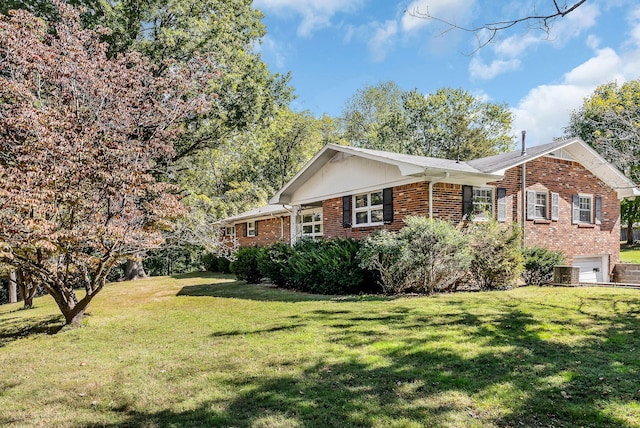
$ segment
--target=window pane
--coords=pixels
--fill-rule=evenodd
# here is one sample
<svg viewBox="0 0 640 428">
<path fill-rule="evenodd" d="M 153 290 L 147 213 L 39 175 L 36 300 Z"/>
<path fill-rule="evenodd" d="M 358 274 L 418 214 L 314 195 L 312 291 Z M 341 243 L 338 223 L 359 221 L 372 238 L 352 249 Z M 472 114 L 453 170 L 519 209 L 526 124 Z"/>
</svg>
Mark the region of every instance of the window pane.
<svg viewBox="0 0 640 428">
<path fill-rule="evenodd" d="M 316 223 L 317 222 L 322 220 L 321 215 L 322 214 L 315 212 L 317 213 L 313 213 L 313 219 Z"/>
<path fill-rule="evenodd" d="M 364 194 L 366 195 L 357 195 L 355 198 L 355 207 L 358 208 L 362 208 L 367 206 L 368 205 L 367 202 L 368 198 L 367 197 L 368 195 Z"/>
<path fill-rule="evenodd" d="M 313 227 L 310 225 L 306 226 L 303 226 L 303 234 L 311 234 L 313 231 Z"/>
<path fill-rule="evenodd" d="M 546 217 L 546 210 L 544 206 L 536 206 L 535 209 L 535 216 L 539 218 L 543 218 Z"/>
<path fill-rule="evenodd" d="M 379 192 L 371 193 L 371 204 L 372 206 L 377 205 L 381 205 L 383 202 L 383 192 L 381 191 Z"/>
<path fill-rule="evenodd" d="M 302 218 L 302 223 L 309 223 L 313 221 L 313 218 L 311 214 L 304 214 Z"/>
<path fill-rule="evenodd" d="M 314 225 L 314 233 L 322 233 L 322 226 L 321 224 L 318 224 Z"/>
<path fill-rule="evenodd" d="M 537 193 L 536 196 L 536 205 L 539 205 L 546 206 L 546 194 L 542 193 Z"/>
<path fill-rule="evenodd" d="M 372 210 L 371 213 L 371 221 L 372 223 L 381 222 L 383 221 L 383 211 L 381 210 Z"/>
<path fill-rule="evenodd" d="M 364 224 L 368 223 L 368 212 L 364 211 L 366 212 L 357 212 L 356 215 L 356 224 Z"/>
<path fill-rule="evenodd" d="M 580 221 L 583 222 L 587 222 L 587 223 L 591 222 L 591 215 L 590 211 L 585 211 L 581 210 L 580 213 Z"/>
</svg>

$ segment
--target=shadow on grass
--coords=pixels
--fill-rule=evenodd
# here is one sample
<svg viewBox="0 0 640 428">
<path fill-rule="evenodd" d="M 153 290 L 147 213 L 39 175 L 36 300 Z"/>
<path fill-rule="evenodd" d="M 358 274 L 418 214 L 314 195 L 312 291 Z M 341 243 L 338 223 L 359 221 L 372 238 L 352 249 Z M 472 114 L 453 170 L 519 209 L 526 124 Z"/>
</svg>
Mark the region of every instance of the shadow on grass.
<svg viewBox="0 0 640 428">
<path fill-rule="evenodd" d="M 176 294 L 179 296 L 198 296 L 228 298 L 235 298 L 248 300 L 261 301 L 294 302 L 317 301 L 329 301 L 334 299 L 334 296 L 328 296 L 311 294 L 298 292 L 276 288 L 272 286 L 251 284 L 235 281 L 230 282 L 189 286 L 184 287 Z"/>
<path fill-rule="evenodd" d="M 395 307 L 384 313 L 365 315 L 343 310 L 317 310 L 301 314 L 298 320 L 306 322 L 322 321 L 328 337 L 342 354 L 337 359 L 329 353 L 296 362 L 301 369 L 299 375 L 277 374 L 248 377 L 237 376 L 223 383 L 223 388 L 237 392 L 230 400 L 204 401 L 196 409 L 182 412 L 139 413 L 128 409 L 119 409 L 122 421 L 112 426 L 229 426 L 248 427 L 271 426 L 340 427 L 375 426 L 513 426 L 546 427 L 550 426 L 627 427 L 638 426 L 640 411 L 637 404 L 640 381 L 640 325 L 637 299 L 624 302 L 629 308 L 609 316 L 583 316 L 584 308 L 597 309 L 598 300 L 585 298 L 572 314 L 580 314 L 579 322 L 584 324 L 585 334 L 575 341 L 565 335 L 562 340 L 554 340 L 553 330 L 561 327 L 565 319 L 542 319 L 532 316 L 531 306 L 540 306 L 540 314 L 547 310 L 547 305 L 534 302 L 506 305 L 499 311 L 478 314 L 462 312 L 465 307 L 452 304 L 431 318 L 417 308 Z M 470 347 L 455 352 L 447 340 L 470 343 Z M 246 330 L 230 334 L 258 334 L 262 332 Z M 287 327 L 276 327 L 271 330 L 283 330 Z"/>
<path fill-rule="evenodd" d="M 58 333 L 64 326 L 64 319 L 62 315 L 50 315 L 31 318 L 16 317 L 0 318 L 0 348 L 13 341 L 35 335 L 45 334 L 50 335 Z"/>
</svg>

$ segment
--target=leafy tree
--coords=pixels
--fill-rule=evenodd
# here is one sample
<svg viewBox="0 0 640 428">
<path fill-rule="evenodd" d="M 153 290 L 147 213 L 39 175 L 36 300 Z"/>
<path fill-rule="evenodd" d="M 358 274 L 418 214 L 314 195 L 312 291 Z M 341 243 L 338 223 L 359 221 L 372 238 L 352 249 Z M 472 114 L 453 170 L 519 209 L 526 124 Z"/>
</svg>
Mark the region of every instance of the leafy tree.
<svg viewBox="0 0 640 428">
<path fill-rule="evenodd" d="M 510 150 L 513 143 L 511 132 L 512 114 L 504 104 L 496 104 L 484 101 L 461 89 L 441 88 L 434 93 L 424 96 L 415 89 L 403 95 L 403 104 L 407 113 L 412 142 L 409 147 L 409 153 L 419 155 L 453 159 L 468 160 L 492 155 Z"/>
<path fill-rule="evenodd" d="M 473 223 L 468 232 L 470 236 L 472 260 L 470 266 L 470 272 L 474 282 L 483 290 L 487 290 L 514 285 L 523 272 L 523 258 L 520 246 L 520 228 L 515 225 L 505 225 L 498 223 L 494 218 L 486 221 Z"/>
<path fill-rule="evenodd" d="M 405 220 L 406 226 L 396 233 L 384 230 L 366 237 L 358 254 L 361 267 L 379 272 L 384 292 L 388 294 L 400 293 L 410 291 L 430 294 L 436 291 L 454 290 L 465 275 L 471 262 L 471 254 L 469 248 L 469 239 L 464 233 L 445 221 L 421 217 L 408 216 Z"/>
<path fill-rule="evenodd" d="M 565 136 L 577 136 L 581 138 L 596 150 L 608 161 L 622 171 L 632 180 L 636 183 L 640 183 L 640 80 L 635 80 L 624 83 L 620 86 L 615 82 L 606 83 L 598 87 L 591 96 L 585 99 L 582 106 L 579 110 L 572 113 L 569 126 L 565 129 Z M 622 203 L 622 219 L 627 225 L 629 243 L 633 244 L 633 224 L 640 221 L 640 210 L 637 202 L 627 200 Z"/>
<path fill-rule="evenodd" d="M 348 99 L 343 110 L 344 135 L 345 139 L 355 146 L 372 149 L 385 150 L 397 152 L 403 152 L 407 149 L 404 143 L 407 130 L 406 118 L 403 110 L 402 99 L 404 91 L 393 82 L 389 81 L 375 85 L 367 85 L 355 93 L 352 97 Z"/>
<path fill-rule="evenodd" d="M 465 160 L 496 154 L 511 149 L 513 137 L 510 133 L 512 116 L 505 104 L 497 104 L 486 102 L 461 89 L 442 88 L 432 94 L 424 95 L 416 90 L 405 92 L 391 82 L 374 86 L 368 86 L 358 91 L 347 103 L 343 113 L 343 117 L 346 139 L 356 146 L 373 149 L 379 149 L 416 155 Z"/>
<path fill-rule="evenodd" d="M 196 58 L 183 66 L 175 64 L 160 78 L 150 63 L 137 52 L 108 59 L 106 45 L 99 42 L 99 33 L 80 28 L 78 13 L 62 2 L 55 2 L 61 19 L 49 27 L 26 11 L 16 11 L 0 18 L 0 60 L 3 65 L 0 82 L 0 207 L 0 260 L 31 276 L 54 298 L 68 324 L 79 324 L 88 305 L 103 287 L 110 270 L 127 256 L 162 243 L 161 231 L 171 227 L 170 220 L 184 212 L 172 185 L 157 181 L 152 173 L 159 160 L 170 158 L 174 152 L 172 143 L 185 132 L 185 118 L 209 111 L 210 103 L 206 96 L 187 96 L 199 92 L 199 87 L 212 79 L 210 58 Z M 73 290 L 79 286 L 86 291 L 80 299 Z"/>
</svg>

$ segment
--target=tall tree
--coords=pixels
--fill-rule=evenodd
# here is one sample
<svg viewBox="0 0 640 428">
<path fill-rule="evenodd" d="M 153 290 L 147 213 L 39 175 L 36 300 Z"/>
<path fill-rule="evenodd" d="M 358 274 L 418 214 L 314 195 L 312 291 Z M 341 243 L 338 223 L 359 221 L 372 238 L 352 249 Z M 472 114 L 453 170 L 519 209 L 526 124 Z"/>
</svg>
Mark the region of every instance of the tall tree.
<svg viewBox="0 0 640 428">
<path fill-rule="evenodd" d="M 513 143 L 511 132 L 512 115 L 505 105 L 486 102 L 462 89 L 442 88 L 426 96 L 415 90 L 403 94 L 403 103 L 408 119 L 411 143 L 408 147 L 411 154 L 452 159 L 467 160 L 492 155 L 510 150 Z"/>
<path fill-rule="evenodd" d="M 569 124 L 565 130 L 565 136 L 577 136 L 581 138 L 635 182 L 640 184 L 640 80 L 633 80 L 619 85 L 615 82 L 606 83 L 596 88 L 593 94 L 585 99 L 581 108 L 572 113 Z M 628 243 L 633 244 L 633 224 L 640 221 L 640 206 L 638 201 L 627 201 L 622 202 L 622 220 L 627 224 L 628 238 Z"/>
<path fill-rule="evenodd" d="M 465 160 L 491 155 L 509 150 L 513 143 L 513 138 L 510 134 L 512 116 L 505 104 L 496 104 L 484 101 L 461 89 L 442 88 L 431 94 L 425 95 L 416 90 L 406 92 L 390 81 L 376 86 L 367 86 L 358 92 L 347 102 L 343 115 L 346 139 L 356 146 L 426 156 Z"/>
<path fill-rule="evenodd" d="M 344 138 L 355 146 L 359 147 L 400 152 L 406 151 L 405 141 L 407 130 L 407 125 L 402 102 L 403 90 L 393 82 L 389 81 L 375 85 L 366 85 L 346 101 L 342 117 L 344 125 Z"/>
<path fill-rule="evenodd" d="M 62 2 L 55 2 L 61 19 L 50 27 L 24 10 L 0 18 L 0 136 L 0 263 L 6 263 L 36 279 L 56 301 L 68 325 L 79 323 L 88 305 L 103 287 L 109 271 L 125 257 L 162 243 L 161 231 L 171 227 L 170 220 L 184 212 L 171 184 L 157 181 L 152 173 L 159 161 L 173 156 L 173 142 L 185 133 L 185 120 L 192 116 L 206 114 L 212 102 L 204 96 L 191 96 L 214 77 L 211 60 L 206 57 L 194 59 L 183 66 L 175 64 L 160 78 L 148 60 L 136 53 L 107 58 L 107 45 L 100 43 L 98 32 L 81 29 L 77 12 Z M 73 290 L 83 287 L 86 294 L 80 299 Z"/>
</svg>

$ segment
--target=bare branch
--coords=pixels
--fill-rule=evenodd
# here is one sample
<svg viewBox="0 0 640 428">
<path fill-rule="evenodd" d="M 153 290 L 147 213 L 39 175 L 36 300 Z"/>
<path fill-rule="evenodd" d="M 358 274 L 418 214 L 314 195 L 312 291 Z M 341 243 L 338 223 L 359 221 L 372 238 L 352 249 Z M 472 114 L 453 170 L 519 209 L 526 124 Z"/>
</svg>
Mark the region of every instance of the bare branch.
<svg viewBox="0 0 640 428">
<path fill-rule="evenodd" d="M 432 20 L 444 24 L 447 28 L 440 33 L 441 36 L 453 30 L 459 30 L 475 34 L 478 41 L 478 46 L 474 52 L 486 46 L 495 40 L 499 32 L 509 29 L 524 23 L 529 24 L 529 28 L 535 28 L 543 31 L 548 35 L 554 20 L 564 17 L 571 13 L 584 4 L 588 0 L 583 0 L 575 1 L 571 4 L 566 4 L 560 5 L 557 0 L 553 0 L 554 11 L 546 14 L 533 13 L 527 16 L 490 22 L 477 26 L 473 26 L 469 27 L 460 25 L 454 21 L 448 20 L 431 14 L 427 5 L 426 11 L 421 11 L 418 6 L 411 10 L 404 11 L 411 16 L 423 19 Z M 480 35 L 485 32 L 486 39 Z"/>
</svg>

